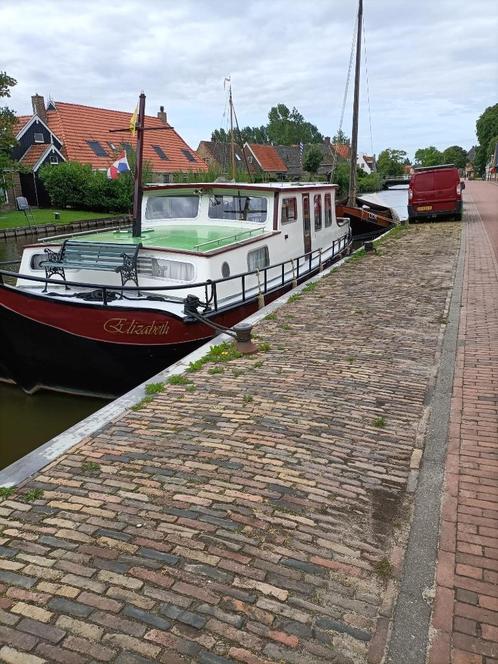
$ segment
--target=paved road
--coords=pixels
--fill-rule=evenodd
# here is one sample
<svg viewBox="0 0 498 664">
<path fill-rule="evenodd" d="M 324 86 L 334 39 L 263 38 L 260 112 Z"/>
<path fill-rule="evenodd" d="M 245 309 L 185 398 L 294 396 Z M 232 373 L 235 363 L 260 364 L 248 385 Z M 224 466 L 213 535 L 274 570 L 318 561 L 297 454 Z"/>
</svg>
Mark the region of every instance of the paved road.
<svg viewBox="0 0 498 664">
<path fill-rule="evenodd" d="M 495 664 L 498 660 L 498 265 L 498 186 L 491 183 L 471 182 L 466 189 L 464 250 L 465 264 L 458 343 L 451 409 L 437 573 L 437 587 L 432 624 L 434 631 L 429 664 Z"/>
<path fill-rule="evenodd" d="M 466 189 L 463 196 L 466 200 L 472 198 L 478 210 L 484 225 L 491 244 L 494 250 L 496 259 L 498 260 L 498 182 L 470 181 L 466 183 Z"/>
</svg>

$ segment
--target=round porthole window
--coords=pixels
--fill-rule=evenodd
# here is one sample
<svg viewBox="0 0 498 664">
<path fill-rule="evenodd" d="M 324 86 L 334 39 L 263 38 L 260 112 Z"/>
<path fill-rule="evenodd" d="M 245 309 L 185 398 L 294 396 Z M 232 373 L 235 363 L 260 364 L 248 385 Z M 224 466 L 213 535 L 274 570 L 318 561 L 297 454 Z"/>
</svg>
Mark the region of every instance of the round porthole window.
<svg viewBox="0 0 498 664">
<path fill-rule="evenodd" d="M 229 265 L 226 261 L 224 262 L 223 263 L 221 269 L 222 277 L 224 278 L 228 278 L 230 275 L 230 269 Z"/>
</svg>

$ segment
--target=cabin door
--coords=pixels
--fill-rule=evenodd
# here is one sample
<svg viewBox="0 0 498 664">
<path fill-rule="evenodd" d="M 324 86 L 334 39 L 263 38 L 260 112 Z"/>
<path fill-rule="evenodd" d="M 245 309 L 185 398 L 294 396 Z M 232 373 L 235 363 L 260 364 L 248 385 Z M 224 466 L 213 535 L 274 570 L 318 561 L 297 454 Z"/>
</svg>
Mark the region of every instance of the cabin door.
<svg viewBox="0 0 498 664">
<path fill-rule="evenodd" d="M 311 252 L 311 228 L 310 209 L 310 205 L 309 194 L 303 194 L 302 197 L 303 226 L 304 242 L 304 250 L 306 254 Z"/>
</svg>

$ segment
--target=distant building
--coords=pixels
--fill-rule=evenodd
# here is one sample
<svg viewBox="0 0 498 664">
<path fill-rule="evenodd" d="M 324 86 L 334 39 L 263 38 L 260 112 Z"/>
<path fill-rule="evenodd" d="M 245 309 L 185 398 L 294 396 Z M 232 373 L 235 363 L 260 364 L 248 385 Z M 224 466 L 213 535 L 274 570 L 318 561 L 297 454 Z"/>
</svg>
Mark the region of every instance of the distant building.
<svg viewBox="0 0 498 664">
<path fill-rule="evenodd" d="M 476 147 L 474 146 L 467 152 L 467 158 L 466 165 L 464 171 L 464 175 L 466 179 L 473 179 L 475 176 L 475 168 L 474 164 L 476 155 Z"/>
<path fill-rule="evenodd" d="M 210 141 L 201 141 L 197 149 L 197 153 L 201 159 L 205 162 L 208 167 L 220 172 L 228 174 L 231 173 L 231 144 L 226 142 Z M 234 153 L 236 170 L 247 170 L 245 164 L 243 150 L 238 144 L 234 144 Z"/>
<path fill-rule="evenodd" d="M 111 129 L 129 128 L 132 113 L 123 112 L 63 102 L 49 101 L 47 106 L 43 97 L 37 94 L 32 97 L 33 116 L 18 116 L 17 133 L 17 143 L 12 152 L 12 158 L 19 162 L 28 171 L 15 175 L 11 193 L 11 202 L 19 195 L 25 196 L 31 205 L 49 205 L 48 196 L 38 176 L 39 169 L 46 164 L 56 165 L 64 161 L 73 161 L 90 165 L 92 169 L 105 171 L 123 150 L 130 151 L 136 149 L 136 136 L 132 137 L 131 132 L 111 133 Z M 155 117 L 146 116 L 146 127 L 165 127 L 164 131 L 146 132 L 144 140 L 144 160 L 150 165 L 155 181 L 168 182 L 172 173 L 207 170 L 206 164 L 169 124 L 163 106 Z"/>
<path fill-rule="evenodd" d="M 492 180 L 497 181 L 498 157 L 498 141 L 495 145 L 494 150 L 489 159 L 486 165 L 485 174 L 486 172 L 486 180 Z"/>
<path fill-rule="evenodd" d="M 368 175 L 376 171 L 376 164 L 375 155 L 371 156 L 361 153 L 359 153 L 357 157 L 357 164 L 359 168 L 360 168 Z"/>
</svg>

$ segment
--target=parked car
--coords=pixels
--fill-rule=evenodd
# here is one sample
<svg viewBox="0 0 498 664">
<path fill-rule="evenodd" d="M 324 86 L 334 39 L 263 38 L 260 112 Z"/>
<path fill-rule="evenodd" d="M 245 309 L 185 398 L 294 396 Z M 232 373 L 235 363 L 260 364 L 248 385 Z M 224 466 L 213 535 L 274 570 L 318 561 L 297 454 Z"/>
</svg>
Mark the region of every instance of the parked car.
<svg viewBox="0 0 498 664">
<path fill-rule="evenodd" d="M 410 222 L 422 219 L 447 218 L 451 217 L 458 220 L 462 219 L 462 191 L 466 186 L 460 179 L 458 169 L 451 164 L 428 167 L 415 168 L 409 182 L 408 197 L 408 213 Z"/>
</svg>

